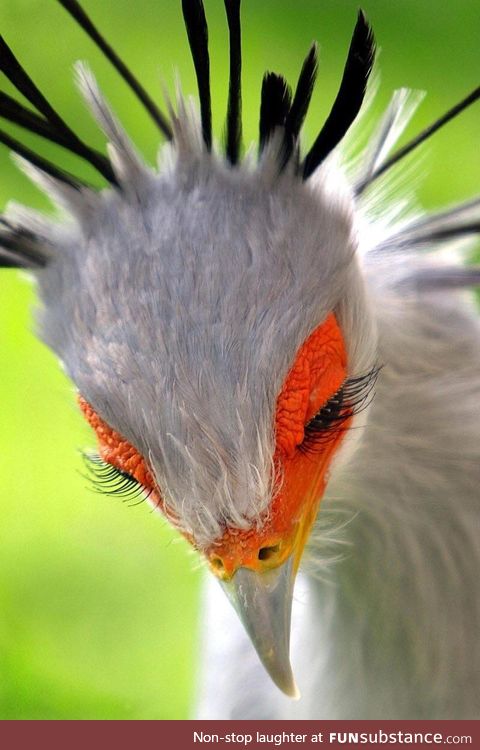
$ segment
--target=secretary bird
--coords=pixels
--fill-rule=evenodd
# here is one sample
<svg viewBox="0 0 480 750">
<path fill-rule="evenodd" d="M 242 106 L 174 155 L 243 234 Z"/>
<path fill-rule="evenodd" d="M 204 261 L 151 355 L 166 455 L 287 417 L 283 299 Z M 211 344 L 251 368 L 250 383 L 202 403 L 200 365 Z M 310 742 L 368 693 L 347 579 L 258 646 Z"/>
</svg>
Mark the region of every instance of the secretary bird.
<svg viewBox="0 0 480 750">
<path fill-rule="evenodd" d="M 109 184 L 100 192 L 0 130 L 0 141 L 16 153 L 21 169 L 68 214 L 68 220 L 54 220 L 17 207 L 0 218 L 0 265 L 27 269 L 37 283 L 40 305 L 37 318 L 40 337 L 57 354 L 78 390 L 79 407 L 98 437 L 98 454 L 86 456 L 95 485 L 120 496 L 140 493 L 187 538 L 212 571 L 205 601 L 205 639 L 198 713 L 199 718 L 443 718 L 480 718 L 479 601 L 477 579 L 480 559 L 478 486 L 480 481 L 479 318 L 469 287 L 480 282 L 480 269 L 462 262 L 480 228 L 479 198 L 428 215 L 418 211 L 412 190 L 400 198 L 389 182 L 390 170 L 480 96 L 479 87 L 402 148 L 392 150 L 422 97 L 405 89 L 396 92 L 360 160 L 346 162 L 345 138 L 361 108 L 375 55 L 374 33 L 360 10 L 337 97 L 316 139 L 305 154 L 299 143 L 317 72 L 316 45 L 306 55 L 294 93 L 281 75 L 266 73 L 262 83 L 258 155 L 241 157 L 241 47 L 240 0 L 225 0 L 230 46 L 230 79 L 224 153 L 213 144 L 207 24 L 201 0 L 183 0 L 182 8 L 198 84 L 200 111 L 180 94 L 164 115 L 75 0 L 58 0 L 108 58 L 146 108 L 166 140 L 156 172 L 145 164 L 116 119 L 86 64 L 76 65 L 77 84 L 108 140 L 108 156 L 87 146 L 50 104 L 2 38 L 0 42 L 0 69 L 32 108 L 3 92 L 0 96 L 0 116 L 59 145 L 89 162 Z M 293 597 L 292 657 L 298 688 L 290 664 L 290 622 Z"/>
</svg>

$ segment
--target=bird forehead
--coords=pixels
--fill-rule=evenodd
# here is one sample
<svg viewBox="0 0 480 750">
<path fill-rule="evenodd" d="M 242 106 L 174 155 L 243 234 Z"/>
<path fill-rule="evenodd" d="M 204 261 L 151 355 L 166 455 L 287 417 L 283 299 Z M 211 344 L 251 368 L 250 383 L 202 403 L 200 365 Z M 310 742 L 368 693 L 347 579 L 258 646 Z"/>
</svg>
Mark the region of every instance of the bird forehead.
<svg viewBox="0 0 480 750">
<path fill-rule="evenodd" d="M 311 277 L 314 272 L 318 292 L 331 272 L 351 257 L 352 199 L 336 179 L 335 170 L 319 176 L 314 186 L 306 185 L 291 175 L 279 175 L 273 182 L 264 180 L 261 170 L 249 171 L 246 167 L 232 172 L 211 157 L 206 163 L 177 169 L 152 179 L 144 201 L 126 201 L 115 196 L 99 203 L 98 210 L 84 229 L 89 238 L 88 253 L 98 263 L 107 267 L 111 275 L 116 275 L 111 263 L 129 261 L 129 274 L 148 268 L 153 282 L 157 284 L 161 277 L 173 296 L 177 290 L 207 282 L 209 275 L 220 297 L 223 286 L 230 287 L 232 278 L 242 280 L 245 294 L 254 286 L 257 295 L 268 295 L 280 282 L 311 285 Z M 206 310 L 216 301 L 205 294 L 201 301 Z M 148 277 L 141 282 L 148 285 Z M 118 276 L 123 272 L 120 264 Z"/>
<path fill-rule="evenodd" d="M 210 382 L 213 391 L 224 382 L 226 390 L 240 383 L 268 381 L 276 395 L 300 345 L 338 303 L 342 290 L 342 276 L 354 252 L 349 202 L 335 201 L 333 207 L 321 189 L 313 191 L 286 176 L 267 191 L 258 174 L 239 171 L 233 176 L 209 163 L 208 169 L 181 171 L 153 180 L 149 200 L 140 203 L 110 196 L 83 228 L 82 236 L 73 238 L 71 252 L 65 253 L 47 278 L 43 324 L 45 336 L 52 343 L 81 389 L 85 361 L 96 374 L 109 370 L 103 390 L 125 390 L 129 383 L 152 401 L 169 396 L 168 389 L 174 381 L 181 386 L 203 378 L 203 392 Z M 72 278 L 78 293 L 71 295 Z"/>
</svg>

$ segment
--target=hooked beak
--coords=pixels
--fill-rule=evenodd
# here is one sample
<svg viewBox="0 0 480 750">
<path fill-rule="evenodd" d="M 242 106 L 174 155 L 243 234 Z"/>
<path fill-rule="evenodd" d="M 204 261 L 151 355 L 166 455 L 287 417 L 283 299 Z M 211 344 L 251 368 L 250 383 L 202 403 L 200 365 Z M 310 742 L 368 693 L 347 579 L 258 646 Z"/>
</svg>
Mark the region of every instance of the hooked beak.
<svg viewBox="0 0 480 750">
<path fill-rule="evenodd" d="M 241 620 L 261 661 L 274 683 L 289 697 L 299 699 L 300 695 L 294 679 L 289 657 L 291 613 L 293 592 L 296 570 L 294 555 L 291 555 L 283 564 L 278 567 L 260 572 L 245 568 L 239 568 L 230 580 L 221 580 L 220 583 Z"/>
</svg>

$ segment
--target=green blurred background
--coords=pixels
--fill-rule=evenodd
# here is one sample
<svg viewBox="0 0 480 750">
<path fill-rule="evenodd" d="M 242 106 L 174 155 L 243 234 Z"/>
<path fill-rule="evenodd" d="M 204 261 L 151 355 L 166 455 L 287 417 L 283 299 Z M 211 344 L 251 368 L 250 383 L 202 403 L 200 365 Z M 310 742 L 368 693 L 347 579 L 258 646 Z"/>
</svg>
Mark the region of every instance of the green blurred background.
<svg viewBox="0 0 480 750">
<path fill-rule="evenodd" d="M 186 545 L 144 504 L 129 508 L 116 499 L 91 494 L 83 477 L 79 450 L 95 443 L 76 408 L 74 391 L 51 354 L 32 335 L 33 288 L 23 274 L 8 270 L 0 274 L 1 417 L 0 422 L 0 719 L 184 719 L 191 715 L 196 683 L 201 574 Z M 365 0 L 363 6 L 375 30 L 381 53 L 382 86 L 375 106 L 380 110 L 394 88 L 404 85 L 430 92 L 406 135 L 413 134 L 479 83 L 479 0 L 438 3 L 424 0 Z M 352 0 L 243 0 L 245 141 L 256 136 L 261 76 L 266 67 L 284 73 L 293 84 L 312 38 L 321 41 L 321 73 L 307 123 L 306 137 L 313 138 L 336 92 L 357 8 Z M 78 132 L 101 149 L 103 142 L 72 85 L 71 65 L 79 58 L 88 60 L 129 133 L 150 160 L 154 160 L 159 137 L 140 106 L 88 39 L 54 0 L 1 0 L 0 29 L 43 91 Z M 178 0 L 83 0 L 85 7 L 149 90 L 157 96 L 161 79 L 171 92 L 176 69 L 187 93 L 196 89 Z M 422 162 L 419 192 L 425 205 L 434 206 L 472 195 L 479 190 L 479 105 L 435 136 Z M 222 0 L 205 0 L 210 26 L 214 123 L 217 136 L 221 134 L 227 87 L 226 27 Z M 11 199 L 50 211 L 47 201 L 14 169 L 5 148 L 0 149 L 0 199 L 3 204 Z M 44 154 L 91 180 L 98 179 L 74 159 L 46 144 L 24 137 Z"/>
</svg>

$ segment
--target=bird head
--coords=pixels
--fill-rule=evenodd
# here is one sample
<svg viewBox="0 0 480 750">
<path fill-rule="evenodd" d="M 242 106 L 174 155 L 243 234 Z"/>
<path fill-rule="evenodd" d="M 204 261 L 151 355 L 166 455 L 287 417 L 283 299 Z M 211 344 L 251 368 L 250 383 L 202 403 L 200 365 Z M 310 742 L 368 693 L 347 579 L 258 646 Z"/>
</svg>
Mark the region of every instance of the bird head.
<svg viewBox="0 0 480 750">
<path fill-rule="evenodd" d="M 225 156 L 212 147 L 206 23 L 200 0 L 182 3 L 199 86 L 200 118 L 179 94 L 168 121 L 157 113 L 157 120 L 170 142 L 163 148 L 157 172 L 147 167 L 124 133 L 85 65 L 77 68 L 79 87 L 109 140 L 109 159 L 77 143 L 67 127 L 42 99 L 32 97 L 51 139 L 62 136 L 110 180 L 112 187 L 99 193 L 18 147 L 24 169 L 68 213 L 70 220 L 59 223 L 22 214 L 5 220 L 2 240 L 4 262 L 29 268 L 36 275 L 41 303 L 38 316 L 40 336 L 57 353 L 78 390 L 80 407 L 98 437 L 98 455 L 90 460 L 95 482 L 117 493 L 140 491 L 179 530 L 207 562 L 237 610 L 267 670 L 281 689 L 294 696 L 295 688 L 288 657 L 291 602 L 294 580 L 331 471 L 348 449 L 351 424 L 368 403 L 375 376 L 376 337 L 358 265 L 358 238 L 353 193 L 330 155 L 355 118 L 362 102 L 373 57 L 373 37 L 362 13 L 358 16 L 338 97 L 313 146 L 302 160 L 298 135 L 307 110 L 316 73 L 316 47 L 307 54 L 293 97 L 283 77 L 267 73 L 262 88 L 259 155 L 241 160 L 239 2 L 226 2 L 231 48 L 230 90 Z M 91 23 L 75 1 L 61 4 L 89 31 Z M 25 94 L 24 76 L 10 59 L 11 78 Z"/>
<path fill-rule="evenodd" d="M 146 490 L 150 500 L 205 558 L 232 600 L 275 679 L 289 692 L 288 632 L 293 581 L 332 465 L 357 409 L 364 405 L 374 379 L 374 334 L 363 301 L 355 255 L 355 231 L 349 193 L 338 184 L 334 198 L 330 192 L 332 174 L 312 188 L 290 173 L 270 175 L 275 152 L 265 155 L 260 168 L 232 170 L 213 157 L 199 152 L 151 182 L 148 201 L 132 205 L 123 198 L 105 201 L 92 225 L 74 240 L 70 259 L 75 263 L 75 295 L 62 279 L 60 317 L 49 302 L 51 293 L 44 293 L 43 329 L 79 389 L 81 409 L 98 435 L 100 460 Z M 371 361 L 357 361 L 355 349 L 360 349 L 350 327 L 353 299 L 359 318 L 354 332 L 371 341 Z M 274 624 L 283 634 L 265 633 Z M 274 657 L 267 655 L 282 635 Z"/>
</svg>

